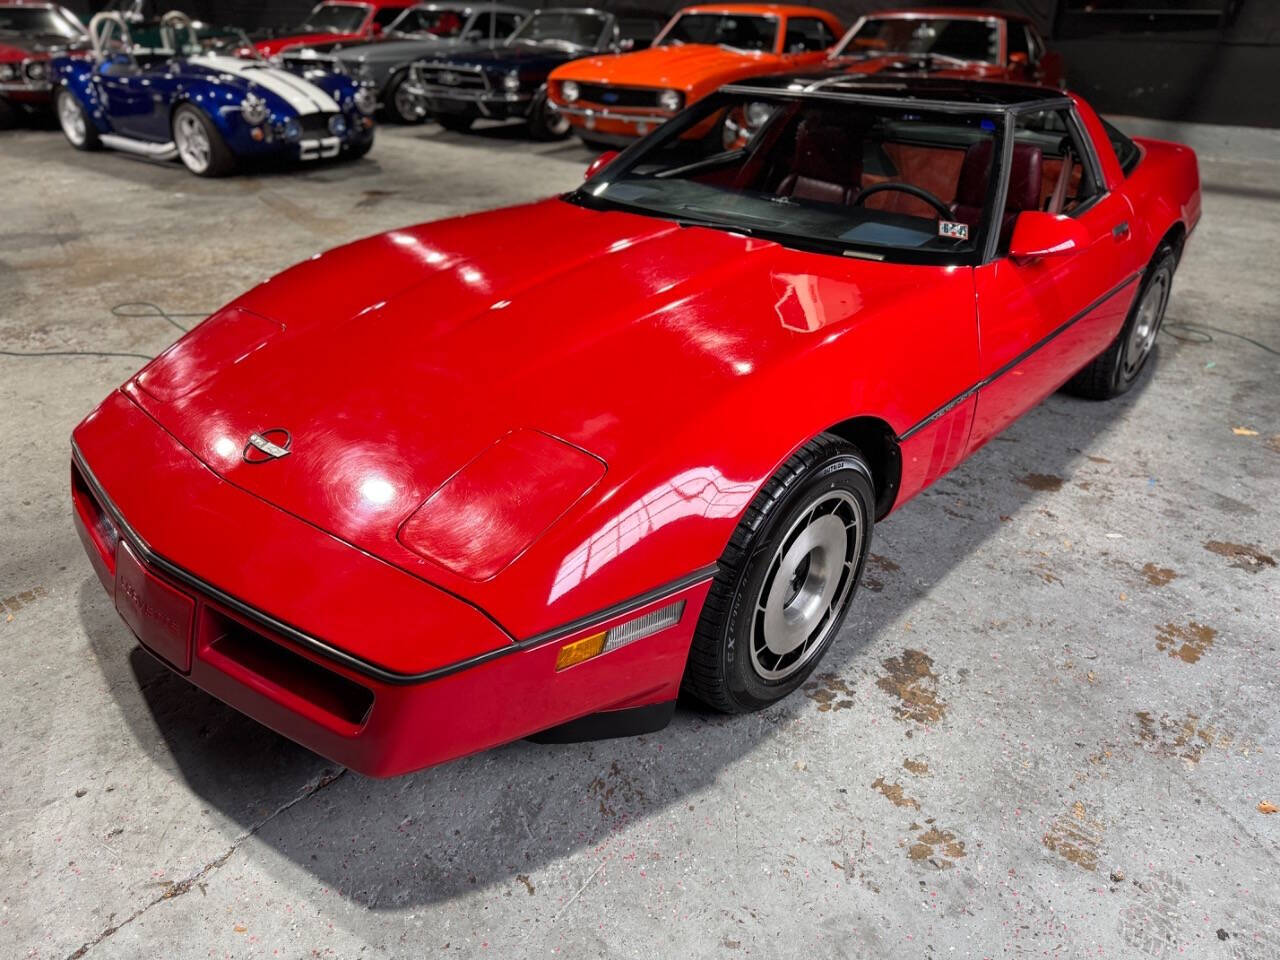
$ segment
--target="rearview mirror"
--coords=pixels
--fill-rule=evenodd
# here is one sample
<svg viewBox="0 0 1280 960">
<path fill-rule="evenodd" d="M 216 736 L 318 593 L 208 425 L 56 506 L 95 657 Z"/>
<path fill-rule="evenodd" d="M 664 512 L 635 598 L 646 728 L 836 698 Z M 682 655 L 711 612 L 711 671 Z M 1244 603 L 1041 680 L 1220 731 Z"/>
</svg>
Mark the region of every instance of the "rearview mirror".
<svg viewBox="0 0 1280 960">
<path fill-rule="evenodd" d="M 618 150 L 609 150 L 599 155 L 587 168 L 584 175 L 584 181 L 589 181 L 620 154 Z"/>
<path fill-rule="evenodd" d="M 1034 211 L 1023 211 L 1017 217 L 1009 247 L 1009 257 L 1017 263 L 1026 263 L 1043 258 L 1067 255 L 1083 249 L 1088 243 L 1088 232 L 1079 222 L 1065 215 Z"/>
</svg>

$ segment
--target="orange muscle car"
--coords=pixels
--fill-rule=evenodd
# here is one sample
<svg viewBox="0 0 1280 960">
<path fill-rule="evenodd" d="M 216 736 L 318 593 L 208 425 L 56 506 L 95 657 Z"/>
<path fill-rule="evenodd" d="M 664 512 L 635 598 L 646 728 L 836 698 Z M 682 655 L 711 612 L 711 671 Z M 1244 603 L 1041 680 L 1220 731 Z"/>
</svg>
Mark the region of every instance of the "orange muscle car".
<svg viewBox="0 0 1280 960">
<path fill-rule="evenodd" d="M 844 31 L 840 21 L 830 12 L 812 7 L 777 4 L 730 3 L 697 5 L 682 9 L 669 21 L 648 50 L 570 61 L 549 74 L 549 96 L 557 108 L 569 118 L 578 136 L 592 145 L 624 146 L 724 84 L 763 75 L 793 71 L 822 63 Z"/>
</svg>

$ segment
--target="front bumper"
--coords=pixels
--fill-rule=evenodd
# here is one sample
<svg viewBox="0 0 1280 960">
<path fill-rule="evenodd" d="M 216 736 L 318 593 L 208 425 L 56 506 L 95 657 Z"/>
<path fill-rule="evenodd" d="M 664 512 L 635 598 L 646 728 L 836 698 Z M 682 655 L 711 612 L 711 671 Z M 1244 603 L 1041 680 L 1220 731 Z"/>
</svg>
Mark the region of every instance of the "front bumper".
<svg viewBox="0 0 1280 960">
<path fill-rule="evenodd" d="M 527 92 L 503 93 L 491 91 L 470 91 L 424 86 L 422 93 L 429 114 L 434 115 L 472 116 L 472 117 L 498 120 L 528 116 L 533 94 Z"/>
<path fill-rule="evenodd" d="M 691 638 L 711 579 L 706 571 L 545 635 L 514 641 L 473 607 L 343 544 L 311 527 L 215 477 L 121 394 L 115 394 L 77 429 L 73 442 L 72 495 L 75 524 L 91 562 L 118 611 L 146 649 L 188 680 L 254 719 L 334 761 L 370 776 L 395 776 L 514 740 L 590 715 L 672 702 L 676 697 Z M 685 601 L 680 622 L 649 637 L 561 671 L 555 665 L 562 646 L 678 601 Z M 379 663 L 369 657 L 371 636 L 384 655 Z M 461 633 L 474 638 L 459 647 Z M 451 650 L 442 663 L 440 646 Z"/>
<path fill-rule="evenodd" d="M 638 110 L 634 112 L 626 112 L 599 106 L 570 106 L 557 103 L 557 109 L 569 119 L 571 123 L 579 132 L 596 139 L 605 139 L 601 135 L 634 139 L 643 136 L 675 115 L 671 113 L 659 113 L 648 110 Z"/>
</svg>

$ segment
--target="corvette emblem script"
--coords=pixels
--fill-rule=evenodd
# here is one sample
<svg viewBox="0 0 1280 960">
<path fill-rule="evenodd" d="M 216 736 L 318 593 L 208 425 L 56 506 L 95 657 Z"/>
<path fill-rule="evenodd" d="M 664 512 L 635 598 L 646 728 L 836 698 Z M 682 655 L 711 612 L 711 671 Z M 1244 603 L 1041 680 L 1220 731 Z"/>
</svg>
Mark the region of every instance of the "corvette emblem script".
<svg viewBox="0 0 1280 960">
<path fill-rule="evenodd" d="M 292 439 L 290 433 L 282 428 L 274 428 L 251 434 L 241 454 L 245 462 L 253 464 L 263 463 L 287 456 L 290 452 Z"/>
</svg>

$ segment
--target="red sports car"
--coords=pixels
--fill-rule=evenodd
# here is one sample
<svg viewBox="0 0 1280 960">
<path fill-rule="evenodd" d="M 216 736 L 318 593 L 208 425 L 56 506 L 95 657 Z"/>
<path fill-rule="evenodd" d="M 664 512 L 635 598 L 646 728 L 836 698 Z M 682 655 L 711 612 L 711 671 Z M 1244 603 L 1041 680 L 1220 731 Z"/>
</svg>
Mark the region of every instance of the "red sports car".
<svg viewBox="0 0 1280 960">
<path fill-rule="evenodd" d="M 87 32 L 75 15 L 61 5 L 35 0 L 0 0 L 0 129 L 7 128 L 24 116 L 48 112 L 52 105 L 53 80 L 50 65 L 51 57 L 87 47 Z"/>
<path fill-rule="evenodd" d="M 568 738 L 651 730 L 666 722 L 681 687 L 725 712 L 756 710 L 800 686 L 830 646 L 856 592 L 875 525 L 1060 385 L 1099 399 L 1127 390 L 1150 357 L 1184 243 L 1201 211 L 1196 156 L 1181 145 L 1125 138 L 1079 99 L 1042 87 L 835 76 L 751 80 L 709 96 L 591 174 L 580 190 L 537 203 L 391 231 L 319 255 L 250 290 L 194 329 L 105 400 L 73 433 L 74 517 L 93 566 L 141 644 L 195 684 L 320 753 L 369 775 L 395 775 L 529 735 Z M 756 132 L 731 142 L 724 126 L 746 115 Z"/>
<path fill-rule="evenodd" d="M 276 56 L 288 50 L 304 47 L 327 51 L 345 44 L 365 42 L 381 35 L 383 29 L 400 17 L 406 8 L 413 5 L 418 0 L 323 0 L 311 12 L 304 23 L 291 30 L 257 41 L 255 45 L 258 52 L 266 57 Z"/>
</svg>

